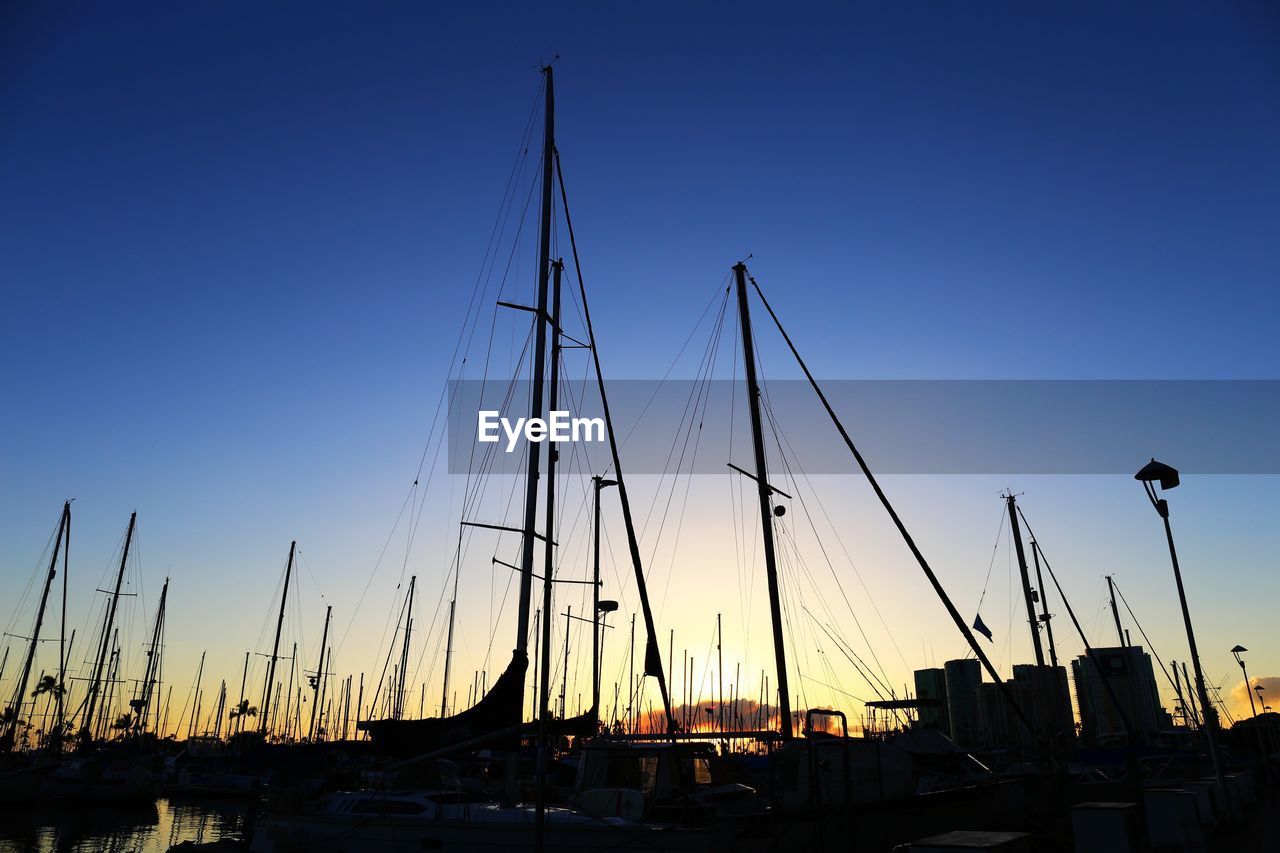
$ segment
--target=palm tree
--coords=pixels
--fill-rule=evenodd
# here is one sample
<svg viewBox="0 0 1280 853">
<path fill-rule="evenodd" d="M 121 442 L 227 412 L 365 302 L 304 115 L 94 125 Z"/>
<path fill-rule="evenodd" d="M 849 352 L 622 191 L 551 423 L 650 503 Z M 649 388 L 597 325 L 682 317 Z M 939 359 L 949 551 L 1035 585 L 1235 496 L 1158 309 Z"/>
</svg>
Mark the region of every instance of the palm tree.
<svg viewBox="0 0 1280 853">
<path fill-rule="evenodd" d="M 245 716 L 252 717 L 256 716 L 257 712 L 257 708 L 249 705 L 249 700 L 245 699 L 231 709 L 229 713 L 230 719 L 234 720 Z"/>
<path fill-rule="evenodd" d="M 13 707 L 6 707 L 0 717 L 0 726 L 6 727 L 23 725 L 25 721 L 18 719 L 18 715 Z"/>
<path fill-rule="evenodd" d="M 55 676 L 51 675 L 44 675 L 37 684 L 32 694 L 33 699 L 41 695 L 47 693 L 56 698 L 65 694 L 65 689 L 63 685 L 59 683 Z"/>
</svg>

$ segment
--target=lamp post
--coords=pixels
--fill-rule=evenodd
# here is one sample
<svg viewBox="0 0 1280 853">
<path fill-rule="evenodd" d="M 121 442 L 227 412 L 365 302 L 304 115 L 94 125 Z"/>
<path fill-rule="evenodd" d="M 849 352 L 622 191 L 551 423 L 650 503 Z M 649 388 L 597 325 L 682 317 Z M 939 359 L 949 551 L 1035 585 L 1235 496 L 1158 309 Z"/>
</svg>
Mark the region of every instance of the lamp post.
<svg viewBox="0 0 1280 853">
<path fill-rule="evenodd" d="M 618 606 L 616 602 L 601 602 L 600 597 L 600 535 L 601 531 L 600 494 L 604 488 L 617 485 L 617 481 L 594 476 L 592 480 L 594 487 L 593 564 L 593 659 L 592 707 L 599 719 L 599 690 L 601 659 L 600 652 L 600 625 L 601 613 L 607 613 L 616 610 Z"/>
<path fill-rule="evenodd" d="M 1250 703 L 1252 715 L 1257 717 L 1257 708 L 1254 701 L 1253 691 L 1247 674 L 1245 662 L 1241 656 L 1241 653 L 1249 651 L 1241 645 L 1236 645 L 1231 651 L 1236 661 L 1239 665 L 1241 669 Z"/>
<path fill-rule="evenodd" d="M 1179 486 L 1179 476 L 1177 470 L 1153 459 L 1134 476 L 1143 484 L 1145 492 L 1163 522 L 1169 550 L 1195 675 L 1195 686 L 1203 713 L 1203 730 L 1214 774 L 1219 786 L 1223 784 L 1223 773 L 1216 740 L 1217 716 L 1209 697 L 1204 678 L 1186 598 L 1179 564 L 1171 528 L 1167 500 L 1158 496 L 1157 487 L 1164 491 Z"/>
</svg>

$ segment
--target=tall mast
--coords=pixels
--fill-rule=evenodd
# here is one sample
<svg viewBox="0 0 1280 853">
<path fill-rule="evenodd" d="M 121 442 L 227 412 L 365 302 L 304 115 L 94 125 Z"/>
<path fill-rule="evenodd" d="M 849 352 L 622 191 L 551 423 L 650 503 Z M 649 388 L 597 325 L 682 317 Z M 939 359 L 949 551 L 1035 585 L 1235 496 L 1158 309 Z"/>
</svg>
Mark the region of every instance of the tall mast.
<svg viewBox="0 0 1280 853">
<path fill-rule="evenodd" d="M 548 450 L 542 594 L 542 612 L 547 615 L 542 619 L 541 658 L 540 664 L 542 687 L 539 716 L 543 722 L 549 717 L 551 689 L 551 631 L 553 620 L 549 618 L 552 613 L 552 590 L 555 559 L 555 538 L 554 534 L 556 469 L 559 455 L 553 444 L 548 442 Z M 548 397 L 548 408 L 553 412 L 558 404 L 559 363 L 561 332 L 559 322 L 563 261 L 557 260 L 552 265 L 554 274 L 553 305 L 551 317 L 552 335 L 550 377 L 550 389 Z M 545 732 L 545 724 L 539 728 Z"/>
<path fill-rule="evenodd" d="M 449 617 L 442 691 L 440 718 L 446 717 L 448 710 L 448 694 L 450 681 L 452 657 L 458 581 L 460 570 L 461 548 L 459 548 L 459 556 L 458 561 L 455 565 L 455 580 L 453 594 L 449 608 Z"/>
<path fill-rule="evenodd" d="M 1044 656 L 1034 608 L 1033 596 L 1029 578 L 1029 573 L 1017 514 L 1015 495 L 1010 491 L 1006 496 L 1012 536 L 1020 572 L 1029 627 L 1038 666 L 1044 667 Z"/>
<path fill-rule="evenodd" d="M 598 728 L 599 713 L 600 671 L 600 543 L 600 496 L 602 479 L 597 475 L 593 478 L 594 492 L 593 559 L 593 581 L 592 585 L 593 597 L 592 615 L 593 625 L 592 666 L 592 701 L 591 710 Z"/>
<path fill-rule="evenodd" d="M 568 606 L 566 614 L 566 632 L 564 648 L 564 666 L 562 682 L 560 694 L 560 714 L 562 718 L 567 718 L 567 689 L 569 661 L 570 641 L 570 633 L 572 614 L 572 607 Z"/>
<path fill-rule="evenodd" d="M 69 651 L 66 636 L 66 617 L 71 529 L 70 500 L 64 506 L 65 527 L 64 534 L 65 542 L 63 552 L 63 583 L 61 605 L 61 622 L 59 640 L 59 662 L 58 681 L 56 693 L 56 717 L 55 740 L 56 748 L 60 751 L 65 726 L 66 662 Z M 72 637 L 73 643 L 75 632 L 73 628 Z"/>
<path fill-rule="evenodd" d="M 1051 666 L 1055 668 L 1058 666 L 1058 660 L 1051 621 L 1052 617 L 1048 609 L 1048 592 L 1043 582 L 1038 545 L 1033 535 L 1030 542 L 1036 574 L 1041 606 L 1041 614 L 1040 618 L 1044 625 L 1049 648 Z"/>
<path fill-rule="evenodd" d="M 131 514 L 114 590 L 107 612 L 102 633 L 102 639 L 93 677 L 89 684 L 88 705 L 84 718 L 85 724 L 81 731 L 82 745 L 87 746 L 92 737 L 91 727 L 101 686 L 102 672 L 110 653 L 112 631 L 119 598 L 122 581 L 136 524 L 136 510 Z"/>
<path fill-rule="evenodd" d="M 137 702 L 137 718 L 134 724 L 135 734 L 145 730 L 150 708 L 150 703 L 158 674 L 160 655 L 160 639 L 163 631 L 165 608 L 169 578 L 166 578 L 162 589 L 155 620 L 151 645 L 147 655 L 147 665 L 145 671 L 141 694 Z"/>
<path fill-rule="evenodd" d="M 219 696 L 215 718 L 214 739 L 220 739 L 223 714 L 225 709 L 226 691 L 226 681 L 222 678 L 220 687 Z"/>
<path fill-rule="evenodd" d="M 411 577 L 405 612 L 405 631 L 399 670 L 399 681 L 397 689 L 394 718 L 399 719 L 403 718 L 405 690 L 407 682 L 406 678 L 412 626 L 412 608 L 416 579 L 416 575 Z"/>
<path fill-rule="evenodd" d="M 293 642 L 292 651 L 290 661 L 289 680 L 285 691 L 286 701 L 286 705 L 284 716 L 283 738 L 287 741 L 290 733 L 292 717 L 291 715 L 294 692 L 294 678 L 296 666 L 297 654 L 297 643 Z M 357 705 L 357 713 L 359 713 L 359 708 Z"/>
<path fill-rule="evenodd" d="M 188 727 L 188 739 L 190 739 L 196 731 L 196 727 L 198 724 L 199 700 L 201 689 L 203 667 L 207 650 L 202 651 L 195 684 L 195 694 L 192 712 Z"/>
<path fill-rule="evenodd" d="M 532 363 L 531 418 L 543 418 L 543 376 L 545 371 L 548 290 L 550 267 L 550 237 L 552 217 L 552 185 L 554 165 L 554 92 L 552 67 L 548 65 L 543 70 L 545 77 L 545 107 L 538 273 L 537 308 L 535 318 L 535 349 Z M 540 462 L 540 443 L 529 442 L 527 446 L 528 457 L 516 648 L 516 653 L 527 661 L 527 649 L 535 555 L 535 529 L 537 513 L 537 485 Z M 545 534 L 549 540 L 552 533 L 548 530 Z"/>
<path fill-rule="evenodd" d="M 542 686 L 539 707 L 539 740 L 536 761 L 536 849 L 541 852 L 544 848 L 547 773 L 550 756 L 550 688 L 552 605 L 552 589 L 555 560 L 555 538 L 554 534 L 556 469 L 558 454 L 553 443 L 548 442 L 548 457 L 546 493 L 546 514 L 544 537 L 545 546 L 543 563 L 542 628 L 540 663 Z M 563 262 L 558 259 L 553 265 L 554 277 L 552 314 L 550 318 L 552 329 L 549 407 L 553 412 L 558 403 L 559 365 L 561 332 L 560 320 L 561 287 Z M 532 542 L 530 530 L 526 530 L 525 543 Z M 550 201 L 549 185 L 544 185 L 548 205 Z M 566 631 L 566 667 L 568 648 Z M 531 458 L 534 451 L 531 445 L 530 450 Z"/>
<path fill-rule="evenodd" d="M 53 581 L 56 575 L 56 566 L 69 518 L 69 501 L 66 501 L 61 515 L 53 550 L 27 654 L 11 705 L 13 715 L 6 730 L 0 738 L 3 748 L 10 748 L 15 741 L 20 709 L 26 697 L 26 690 L 30 673 L 33 665 L 48 598 Z M 61 689 L 61 680 L 57 688 Z"/>
<path fill-rule="evenodd" d="M 717 715 L 720 731 L 725 732 L 725 716 L 723 672 L 722 637 L 722 623 L 721 614 L 717 612 L 717 641 L 716 645 L 717 655 L 718 692 L 717 703 Z"/>
<path fill-rule="evenodd" d="M 1106 580 L 1108 585 L 1110 604 L 1110 608 L 1112 612 L 1115 626 L 1119 640 L 1120 647 L 1124 648 L 1128 646 L 1124 631 L 1119 616 L 1113 580 L 1113 575 L 1107 575 Z"/>
<path fill-rule="evenodd" d="M 243 730 L 244 717 L 247 710 L 247 702 L 245 696 L 245 692 L 247 680 L 247 670 L 251 652 L 246 650 L 245 661 L 242 671 L 242 684 L 239 703 L 236 710 L 237 720 L 237 725 L 236 729 L 237 733 Z"/>
<path fill-rule="evenodd" d="M 270 659 L 260 715 L 259 724 L 259 732 L 266 732 L 268 725 L 268 712 L 270 707 L 271 689 L 274 679 L 278 656 L 279 645 L 285 612 L 291 572 L 296 550 L 296 539 L 291 544 L 286 567 L 286 572 L 272 653 Z"/>
<path fill-rule="evenodd" d="M 320 647 L 320 656 L 313 688 L 313 702 L 309 727 L 308 740 L 314 742 L 316 715 L 319 702 L 321 686 L 323 681 L 325 664 L 325 652 L 332 607 L 327 605 L 326 614 Z"/>
<path fill-rule="evenodd" d="M 672 712 L 668 686 L 657 638 L 656 627 L 648 595 L 643 563 L 623 472 L 618 443 L 605 386 L 598 347 L 594 331 L 567 201 L 567 196 L 558 153 L 556 163 L 566 224 L 572 248 L 581 299 L 580 303 L 588 334 L 588 343 L 592 356 L 597 387 L 609 442 L 610 451 L 627 541 L 646 629 L 646 640 L 644 674 L 653 677 L 657 680 L 668 732 L 675 734 L 676 722 Z"/>
<path fill-rule="evenodd" d="M 593 536 L 593 662 L 592 712 L 597 723 L 599 718 L 600 678 L 601 661 L 600 656 L 600 590 L 601 586 L 600 569 L 600 555 L 601 517 L 600 496 L 603 488 L 617 485 L 616 480 L 610 480 L 595 475 L 592 479 L 594 485 Z M 616 610 L 616 603 L 612 603 L 612 607 Z"/>
<path fill-rule="evenodd" d="M 779 712 L 782 737 L 787 740 L 793 736 L 780 600 L 771 503 L 772 488 L 769 483 L 759 401 L 760 391 L 757 378 L 754 345 L 750 321 L 746 284 L 746 268 L 742 262 L 733 267 L 736 279 L 747 390 L 747 396 L 751 418 L 757 485 L 770 605 L 779 696 Z"/>
</svg>

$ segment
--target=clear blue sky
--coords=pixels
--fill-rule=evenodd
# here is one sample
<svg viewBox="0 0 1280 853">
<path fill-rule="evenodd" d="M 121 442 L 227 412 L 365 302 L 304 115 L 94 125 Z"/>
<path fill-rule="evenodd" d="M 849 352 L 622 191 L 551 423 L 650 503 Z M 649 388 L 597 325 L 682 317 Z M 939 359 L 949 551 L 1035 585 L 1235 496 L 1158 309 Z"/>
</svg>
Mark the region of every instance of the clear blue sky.
<svg viewBox="0 0 1280 853">
<path fill-rule="evenodd" d="M 1280 351 L 1276 325 L 1280 238 L 1280 16 L 1272 4 L 1047 4 L 1003 3 L 787 4 L 458 4 L 64 4 L 9 5 L 0 27 L 0 601 L 25 585 L 64 497 L 77 497 L 81 578 L 104 572 L 130 509 L 140 510 L 150 588 L 173 567 L 174 604 L 207 637 L 250 596 L 249 635 L 256 631 L 291 537 L 315 543 L 316 584 L 331 600 L 358 593 L 412 477 L 515 148 L 538 90 L 537 62 L 558 52 L 559 140 L 611 375 L 659 377 L 730 263 L 748 254 L 817 371 L 832 378 L 1275 378 Z M 1275 503 L 1267 482 L 1247 478 L 1212 485 L 1225 525 Z M 1207 532 L 1206 554 L 1249 550 L 1249 582 L 1266 576 L 1259 550 L 1273 545 L 1251 528 Z M 1065 519 L 1090 520 L 1086 489 L 1058 509 Z M 990 547 L 985 522 L 968 555 L 980 576 Z M 992 484 L 947 485 L 980 494 L 984 520 Z M 1151 528 L 1139 493 L 1117 492 Z"/>
</svg>

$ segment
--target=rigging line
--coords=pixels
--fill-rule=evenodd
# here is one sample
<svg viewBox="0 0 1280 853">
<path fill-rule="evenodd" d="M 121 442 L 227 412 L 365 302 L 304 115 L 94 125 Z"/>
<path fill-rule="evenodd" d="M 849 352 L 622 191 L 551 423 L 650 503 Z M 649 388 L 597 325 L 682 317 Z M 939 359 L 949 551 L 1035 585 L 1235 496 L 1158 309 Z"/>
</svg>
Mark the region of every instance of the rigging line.
<svg viewBox="0 0 1280 853">
<path fill-rule="evenodd" d="M 21 614 L 26 611 L 29 597 L 33 592 L 38 582 L 42 583 L 49 571 L 46 566 L 55 539 L 61 535 L 61 514 L 58 521 L 55 525 L 43 550 L 37 560 L 34 571 L 30 574 L 26 585 L 15 601 L 9 620 L 4 629 L 4 634 L 10 634 L 17 630 Z"/>
<path fill-rule="evenodd" d="M 785 432 L 775 418 L 767 386 L 762 386 L 764 407 L 780 458 L 786 471 L 786 475 L 791 483 L 798 485 L 791 463 L 793 457 L 796 461 L 796 465 L 804 478 L 807 489 L 813 493 L 818 504 L 843 550 L 851 568 L 865 589 L 865 582 L 835 529 L 817 492 L 803 467 L 799 463 L 798 457 Z M 817 530 L 803 490 L 797 489 L 798 501 L 825 561 L 849 612 L 855 623 L 882 677 L 887 681 L 887 674 L 854 609 L 834 568 L 834 564 Z M 819 591 L 816 583 L 810 577 L 810 584 L 819 595 L 819 600 L 833 623 L 837 620 Z M 886 624 L 886 631 L 904 665 L 909 666 Z M 868 599 L 884 625 L 884 619 L 868 590 Z M 785 441 L 786 450 L 782 447 Z"/>
<path fill-rule="evenodd" d="M 796 489 L 797 499 L 814 535 L 815 540 L 849 612 L 855 623 L 864 642 L 882 677 L 887 681 L 887 674 L 859 619 L 835 570 L 833 562 L 818 532 L 802 490 Z M 783 464 L 788 480 L 794 484 L 798 484 L 791 466 L 791 456 L 796 456 L 796 463 L 805 479 L 806 487 L 814 493 L 816 501 L 826 516 L 825 508 L 812 485 L 807 474 L 799 462 L 793 447 L 774 417 L 771 401 L 766 390 L 762 394 L 764 401 L 764 408 L 770 424 L 778 450 L 778 455 Z M 819 592 L 819 599 L 832 622 L 837 621 Z M 860 579 L 860 574 L 850 557 L 849 564 Z M 782 445 L 784 440 L 792 455 L 785 452 Z M 867 595 L 874 609 L 878 610 L 869 594 Z M 905 658 L 898 648 L 899 655 L 905 665 Z M 811 580 L 811 585 L 817 593 L 817 585 Z M 891 642 L 897 647 L 890 634 Z M 833 532 L 835 525 L 831 525 Z"/>
<path fill-rule="evenodd" d="M 476 310 L 473 317 L 473 310 L 488 290 L 492 277 L 493 265 L 488 262 L 492 254 L 495 240 L 500 240 L 501 234 L 505 232 L 505 225 L 511 209 L 510 200 L 514 177 L 522 160 L 527 153 L 528 134 L 531 132 L 533 112 L 531 112 L 521 144 L 522 152 L 518 154 L 512 168 L 512 173 L 508 179 L 508 188 L 504 195 L 503 201 L 491 232 L 489 244 L 486 248 L 485 257 L 482 261 L 480 271 L 475 282 L 463 324 L 468 350 L 481 314 Z M 443 441 L 444 430 L 440 431 L 440 440 L 436 442 L 436 427 L 439 422 L 440 411 L 447 394 L 448 384 L 445 385 L 437 402 L 436 409 L 415 477 L 415 486 L 420 482 L 427 455 L 433 443 L 437 446 L 431 472 L 423 489 L 424 494 L 428 491 L 433 478 Z M 409 543 L 406 547 L 406 564 L 408 556 L 408 551 L 421 519 L 422 509 L 415 507 L 418 512 L 410 511 L 410 522 L 412 530 Z M 455 346 L 454 353 L 451 359 L 448 375 L 453 375 L 458 364 L 457 359 L 462 343 L 464 333 L 460 332 L 459 339 Z M 518 245 L 520 234 L 527 216 L 529 200 L 532 196 L 532 189 L 524 206 L 514 241 Z M 353 624 L 365 597 L 363 593 L 348 623 L 343 635 L 344 640 Z M 366 593 L 381 562 L 381 555 L 366 585 Z M 486 379 L 493 337 L 491 332 L 490 338 L 489 351 L 486 355 L 485 370 Z M 511 257 L 509 255 L 501 282 L 505 282 L 511 265 Z M 388 538 L 388 544 L 398 526 L 400 515 Z M 486 283 L 482 292 L 480 289 L 482 279 Z M 489 275 L 485 275 L 486 264 L 489 268 Z M 465 369 L 466 357 L 462 358 L 462 364 Z M 403 580 L 404 569 L 402 566 L 401 583 Z M 493 321 L 496 325 L 496 311 Z M 516 251 L 513 245 L 512 255 Z M 425 508 L 425 497 L 422 504 Z M 402 517 L 404 508 L 400 510 Z M 501 221 L 501 231 L 498 230 Z M 386 545 L 382 551 L 385 553 Z M 535 99 L 535 111 L 537 102 Z M 496 231 L 498 236 L 494 236 Z"/>
<path fill-rule="evenodd" d="M 1159 664 L 1171 687 L 1174 687 L 1174 682 L 1166 666 L 1148 637 L 1119 587 L 1115 582 L 1113 577 L 1112 583 L 1112 587 L 1119 596 L 1127 611 L 1139 629 L 1141 635 Z"/>
<path fill-rule="evenodd" d="M 762 398 L 778 450 L 778 454 L 786 469 L 787 475 L 793 484 L 798 484 L 791 466 L 791 458 L 795 459 L 808 491 L 814 495 L 816 502 L 855 576 L 858 580 L 888 637 L 904 666 L 910 667 L 868 588 L 823 503 L 803 466 L 799 465 L 799 457 L 786 434 L 775 418 L 767 385 L 762 385 Z M 802 489 L 796 489 L 799 502 L 830 571 L 844 600 L 845 604 L 882 676 L 887 680 L 885 670 L 861 623 L 835 571 L 833 562 L 818 533 Z M 823 606 L 832 622 L 836 621 L 823 599 Z M 786 451 L 782 448 L 785 441 Z"/>
<path fill-rule="evenodd" d="M 488 262 L 494 255 L 497 243 L 501 241 L 500 222 L 505 232 L 505 223 L 511 209 L 516 176 L 521 163 L 527 160 L 528 144 L 542 91 L 540 87 L 528 116 L 517 154 L 513 159 L 512 166 L 498 211 L 495 217 L 468 304 L 462 325 L 465 330 L 472 317 L 472 312 L 478 305 L 478 301 L 484 294 L 477 295 L 488 264 L 490 270 L 489 281 L 492 274 L 492 265 Z M 452 375 L 459 353 L 463 345 L 463 333 L 460 332 L 451 359 L 447 375 Z M 479 317 L 477 310 L 466 339 L 468 348 L 474 334 L 475 324 Z M 420 479 L 427 452 L 425 446 L 415 479 Z M 487 282 L 484 291 L 488 289 Z M 434 417 L 432 431 L 434 432 Z"/>
<path fill-rule="evenodd" d="M 1094 656 L 1094 651 L 1079 622 L 1072 607 L 1053 570 L 1034 531 L 1022 512 L 1021 507 L 1018 507 L 1018 512 L 1030 539 L 1036 542 L 1041 562 L 1048 573 L 1063 604 L 1085 648 L 1086 654 L 1102 676 L 1102 683 L 1130 739 L 1134 739 L 1134 730 L 1113 686 L 1111 677 L 1107 675 L 1108 671 L 1099 664 Z"/>
<path fill-rule="evenodd" d="M 998 552 L 999 545 L 1003 536 L 1006 525 L 1005 520 L 1006 513 L 1004 507 L 1000 508 L 997 531 L 988 568 L 985 576 L 981 595 L 977 607 L 979 613 L 985 598 L 994 562 Z"/>
<path fill-rule="evenodd" d="M 695 425 L 705 408 L 704 394 L 706 389 L 708 358 L 723 322 L 723 308 L 698 364 L 698 371 L 692 384 L 666 456 L 662 475 L 641 527 L 641 537 L 646 536 L 661 494 L 667 487 L 667 477 L 672 477 L 668 497 L 649 559 L 655 560 L 671 497 L 674 493 L 675 481 L 679 478 Z M 678 446 L 680 450 L 674 473 L 670 473 L 672 461 Z"/>
<path fill-rule="evenodd" d="M 697 437 L 693 443 L 693 450 L 689 465 L 689 474 L 685 478 L 685 487 L 680 517 L 683 518 L 687 509 L 693 479 L 692 474 L 697 458 L 711 385 L 709 366 L 704 380 L 695 386 L 698 398 L 693 403 L 693 409 L 689 411 L 689 426 L 677 465 L 676 472 L 672 475 L 671 487 L 655 539 L 650 561 L 656 560 L 657 551 L 660 544 L 689 441 L 693 434 L 694 429 L 693 422 L 697 418 Z M 673 572 L 669 570 L 664 586 L 662 600 L 659 605 L 660 612 L 664 609 Z M 671 544 L 673 564 L 683 525 L 678 524 L 675 539 Z M 709 349 L 718 348 L 720 332 L 723 328 L 723 312 L 719 328 L 714 338 L 714 343 L 709 342 Z M 714 359 L 714 350 L 708 364 Z"/>
<path fill-rule="evenodd" d="M 826 688 L 861 703 L 866 704 L 867 700 L 827 683 L 818 680 L 806 675 L 801 674 L 800 678 Z"/>
<path fill-rule="evenodd" d="M 824 407 L 876 495 L 949 613 L 957 627 L 973 649 L 991 676 L 1002 696 L 1014 711 L 1029 733 L 1036 730 L 1026 713 L 1014 698 L 1003 680 L 977 642 L 965 621 L 956 610 L 939 581 L 880 486 L 866 461 L 858 450 L 784 328 L 753 276 L 748 276 L 763 304 Z"/>
<path fill-rule="evenodd" d="M 470 455 L 460 514 L 463 521 L 471 516 L 472 510 L 479 505 L 490 483 L 490 478 L 484 475 L 496 457 L 496 446 L 486 448 L 481 455 L 480 472 L 475 474 L 475 447 L 473 443 Z M 528 354 L 533 332 L 532 322 L 511 379 L 507 382 L 505 394 L 500 405 L 500 410 L 507 411 L 512 401 L 519 381 L 513 377 L 518 376 Z M 471 529 L 466 530 L 465 539 L 460 526 L 457 547 L 449 562 L 453 565 L 455 590 L 462 563 L 468 553 L 475 530 Z M 492 333 L 486 358 L 481 388 L 482 399 L 488 380 L 488 374 L 493 338 Z M 446 576 L 432 621 L 434 627 L 438 618 L 449 576 Z M 509 495 L 507 507 L 503 514 L 504 519 L 509 511 L 512 499 Z M 491 624 L 497 625 L 491 610 Z M 522 448 L 521 457 L 527 452 L 527 448 Z"/>
<path fill-rule="evenodd" d="M 388 534 L 373 570 L 370 574 L 344 631 L 342 642 L 344 642 L 353 624 L 357 614 L 362 604 L 388 548 L 414 492 L 415 487 L 411 486 L 404 499 L 399 513 Z"/>
<path fill-rule="evenodd" d="M 703 310 L 662 377 L 657 383 L 653 391 L 627 432 L 622 438 L 620 447 L 625 447 L 634 432 L 640 425 L 660 390 L 664 386 L 692 340 L 719 296 L 724 285 L 723 281 L 721 286 L 715 290 Z M 723 300 L 727 303 L 729 291 L 725 290 Z M 727 274 L 724 281 L 727 282 L 729 277 Z M 604 473 L 608 473 L 608 467 Z"/>
</svg>

